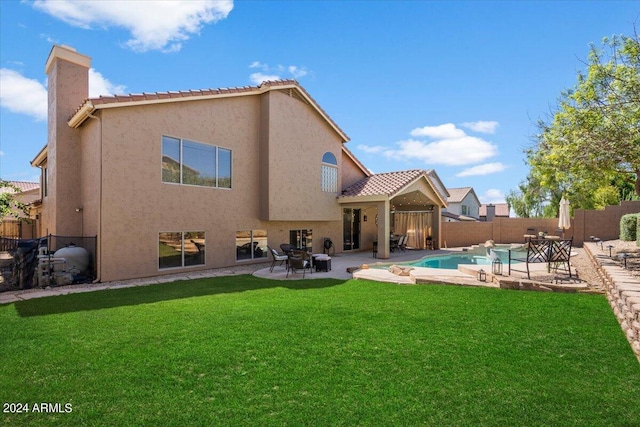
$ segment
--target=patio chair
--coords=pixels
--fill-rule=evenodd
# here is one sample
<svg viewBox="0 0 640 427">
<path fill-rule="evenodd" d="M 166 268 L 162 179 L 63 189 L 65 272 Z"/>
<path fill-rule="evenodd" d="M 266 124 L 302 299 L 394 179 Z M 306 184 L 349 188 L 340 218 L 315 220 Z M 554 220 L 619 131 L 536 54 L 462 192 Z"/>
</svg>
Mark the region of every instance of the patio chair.
<svg viewBox="0 0 640 427">
<path fill-rule="evenodd" d="M 287 279 L 290 271 L 297 274 L 297 270 L 303 270 L 303 278 L 305 277 L 305 273 L 308 268 L 311 274 L 312 272 L 312 265 L 310 255 L 305 251 L 292 251 L 292 254 L 288 258 L 288 262 Z"/>
<path fill-rule="evenodd" d="M 552 241 L 544 239 L 536 239 L 528 238 L 527 242 L 525 246 L 527 250 L 525 258 L 517 258 L 512 256 L 511 250 L 509 250 L 509 267 L 508 274 L 510 275 L 512 269 L 517 271 L 519 271 L 512 267 L 512 261 L 524 262 L 526 267 L 527 278 L 531 279 L 529 264 L 536 263 L 548 263 L 550 250 L 549 247 Z"/>
<path fill-rule="evenodd" d="M 280 247 L 283 253 L 287 255 L 291 255 L 291 252 L 297 248 L 293 245 L 289 244 L 280 244 Z"/>
<path fill-rule="evenodd" d="M 553 268 L 556 273 L 559 268 L 568 273 L 571 279 L 572 275 L 570 264 L 570 260 L 572 245 L 572 239 L 567 240 L 558 240 L 552 241 L 550 247 L 550 251 L 549 264 L 553 263 Z"/>
<path fill-rule="evenodd" d="M 286 262 L 288 262 L 289 257 L 285 254 L 280 254 L 274 249 L 269 246 L 267 246 L 268 250 L 272 253 L 273 259 L 272 263 L 270 267 L 270 272 L 273 272 L 273 270 L 277 262 L 280 261 L 280 265 L 281 265 Z"/>
<path fill-rule="evenodd" d="M 399 244 L 398 246 L 399 240 L 399 238 L 395 238 L 395 236 L 391 238 L 390 239 L 390 252 L 394 252 L 395 250 L 399 249 Z"/>
<path fill-rule="evenodd" d="M 402 251 L 406 251 L 407 247 L 406 245 L 408 240 L 408 235 L 405 235 L 401 236 L 398 242 L 398 248 Z"/>
</svg>

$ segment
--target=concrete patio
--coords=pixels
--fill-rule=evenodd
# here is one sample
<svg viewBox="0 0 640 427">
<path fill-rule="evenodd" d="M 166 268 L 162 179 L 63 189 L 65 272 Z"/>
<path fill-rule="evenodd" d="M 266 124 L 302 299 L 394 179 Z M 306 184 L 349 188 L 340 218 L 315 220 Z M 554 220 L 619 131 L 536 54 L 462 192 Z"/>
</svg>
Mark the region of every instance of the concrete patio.
<svg viewBox="0 0 640 427">
<path fill-rule="evenodd" d="M 426 256 L 436 256 L 463 252 L 463 247 L 439 250 L 411 250 L 390 252 L 390 259 L 374 258 L 370 251 L 336 254 L 331 256 L 331 271 L 325 272 L 307 271 L 303 279 L 308 280 L 328 278 L 343 280 L 348 280 L 353 278 L 407 285 L 433 283 L 452 284 L 470 286 L 501 287 L 516 289 L 532 289 L 553 290 L 559 288 L 566 290 L 582 290 L 587 287 L 578 280 L 558 285 L 551 284 L 545 264 L 531 264 L 531 280 L 527 280 L 523 265 L 507 276 L 507 266 L 504 264 L 504 276 L 493 278 L 490 272 L 490 266 L 482 265 L 466 265 L 457 270 L 417 267 L 410 271 L 408 276 L 400 276 L 389 271 L 388 266 L 418 260 Z M 287 275 L 286 266 L 277 264 L 270 273 L 270 263 L 240 265 L 224 268 L 188 272 L 145 278 L 89 284 L 83 284 L 0 292 L 0 305 L 28 299 L 84 292 L 142 286 L 185 280 L 199 279 L 213 277 L 252 274 L 258 277 L 275 280 L 301 280 L 303 276 L 301 271 Z M 477 279 L 477 270 L 483 268 L 487 273 L 487 280 L 483 283 Z M 382 268 L 374 268 L 377 264 Z"/>
</svg>

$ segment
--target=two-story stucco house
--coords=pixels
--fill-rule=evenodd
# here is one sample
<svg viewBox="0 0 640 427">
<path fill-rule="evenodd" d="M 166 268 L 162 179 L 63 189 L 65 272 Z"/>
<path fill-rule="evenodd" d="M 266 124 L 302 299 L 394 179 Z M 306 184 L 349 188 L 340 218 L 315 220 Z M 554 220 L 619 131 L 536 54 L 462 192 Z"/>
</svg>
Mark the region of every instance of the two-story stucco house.
<svg viewBox="0 0 640 427">
<path fill-rule="evenodd" d="M 429 222 L 422 227 L 439 242 L 440 212 L 446 203 L 433 181 L 434 172 L 410 171 L 373 175 L 343 146 L 350 138 L 296 81 L 277 81 L 249 87 L 88 98 L 88 75 L 91 59 L 66 46 L 54 46 L 47 60 L 49 111 L 47 144 L 31 163 L 42 170 L 41 229 L 48 234 L 72 236 L 98 236 L 95 264 L 97 280 L 108 281 L 227 266 L 267 260 L 267 245 L 277 248 L 283 242 L 322 252 L 325 239 L 332 239 L 336 252 L 370 250 L 374 240 L 379 241 L 379 258 L 389 257 L 388 236 L 405 211 L 421 212 Z"/>
<path fill-rule="evenodd" d="M 449 221 L 475 221 L 479 220 L 479 212 L 481 204 L 473 188 L 471 187 L 463 187 L 461 188 L 447 188 L 449 195 L 447 201 L 448 205 L 445 211 L 449 214 L 447 217 Z"/>
</svg>

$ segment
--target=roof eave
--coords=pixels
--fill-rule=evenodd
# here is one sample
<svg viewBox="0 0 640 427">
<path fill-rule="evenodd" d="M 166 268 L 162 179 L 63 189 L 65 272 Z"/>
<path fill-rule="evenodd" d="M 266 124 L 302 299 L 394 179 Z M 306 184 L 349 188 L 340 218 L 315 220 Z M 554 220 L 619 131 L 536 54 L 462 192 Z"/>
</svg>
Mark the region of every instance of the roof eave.
<svg viewBox="0 0 640 427">
<path fill-rule="evenodd" d="M 343 145 L 342 148 L 343 152 L 358 166 L 365 175 L 365 176 L 369 177 L 373 175 L 373 173 L 367 168 L 362 164 L 348 148 Z"/>
<path fill-rule="evenodd" d="M 390 194 L 390 198 L 396 197 L 396 196 L 401 194 L 407 188 L 418 181 L 423 177 L 439 200 L 440 202 L 440 206 L 445 208 L 448 207 L 447 201 L 443 199 L 441 193 L 437 189 L 429 177 L 428 173 L 425 171 L 413 179 L 391 195 Z"/>
<path fill-rule="evenodd" d="M 48 145 L 45 145 L 30 163 L 32 167 L 41 167 L 47 158 L 48 154 Z"/>
<path fill-rule="evenodd" d="M 69 127 L 76 129 L 82 125 L 92 114 L 96 109 L 92 102 L 88 100 L 82 106 L 72 117 L 68 122 Z"/>
<path fill-rule="evenodd" d="M 383 202 L 391 199 L 388 194 L 376 194 L 374 195 L 338 196 L 337 200 L 339 204 L 356 203 L 362 203 Z"/>
</svg>

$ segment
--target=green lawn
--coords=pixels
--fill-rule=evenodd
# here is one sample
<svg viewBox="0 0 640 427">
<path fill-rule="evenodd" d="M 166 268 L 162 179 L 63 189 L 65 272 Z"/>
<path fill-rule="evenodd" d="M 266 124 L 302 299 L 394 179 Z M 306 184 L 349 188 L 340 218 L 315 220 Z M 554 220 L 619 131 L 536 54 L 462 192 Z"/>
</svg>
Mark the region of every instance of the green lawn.
<svg viewBox="0 0 640 427">
<path fill-rule="evenodd" d="M 229 426 L 355 426 L 420 425 L 511 426 L 640 426 L 640 367 L 603 295 L 543 293 L 448 286 L 405 286 L 354 280 L 271 281 L 250 276 L 235 276 L 39 299 L 0 306 L 0 395 L 3 403 L 48 403 L 71 404 L 72 413 L 2 413 L 0 425 Z"/>
</svg>

